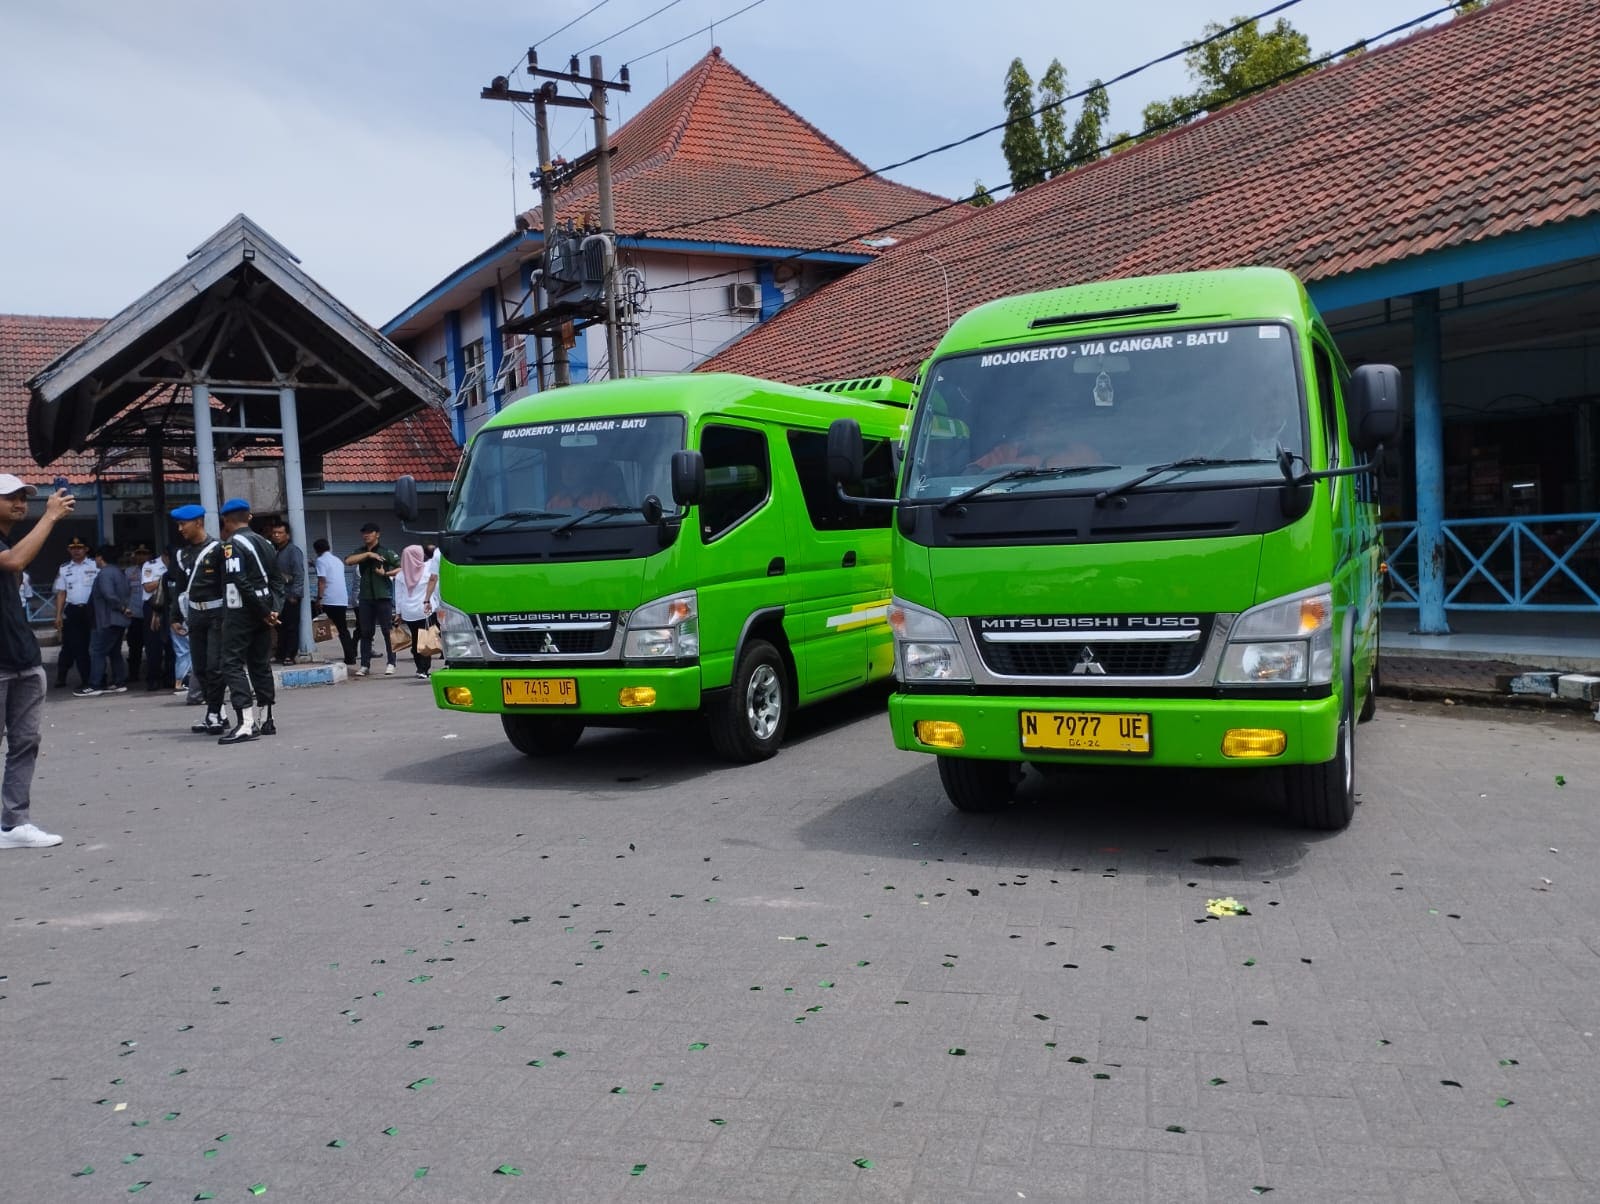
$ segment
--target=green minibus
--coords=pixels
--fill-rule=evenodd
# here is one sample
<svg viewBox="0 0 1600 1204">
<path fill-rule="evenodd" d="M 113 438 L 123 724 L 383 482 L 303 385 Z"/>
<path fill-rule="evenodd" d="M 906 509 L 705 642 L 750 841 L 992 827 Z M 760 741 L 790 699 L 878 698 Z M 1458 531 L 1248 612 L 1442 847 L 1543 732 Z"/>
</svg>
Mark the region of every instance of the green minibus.
<svg viewBox="0 0 1600 1204">
<path fill-rule="evenodd" d="M 440 638 L 446 667 L 430 675 L 435 701 L 444 710 L 497 714 L 512 745 L 532 757 L 565 753 L 589 726 L 631 726 L 668 714 L 703 712 L 717 752 L 733 760 L 758 761 L 776 753 L 793 709 L 890 677 L 894 644 L 888 627 L 890 516 L 884 509 L 841 500 L 827 470 L 829 423 L 848 416 L 865 435 L 863 491 L 876 501 L 894 494 L 893 448 L 902 432 L 911 386 L 889 379 L 840 382 L 805 388 L 731 375 L 701 374 L 632 379 L 578 386 L 519 399 L 484 424 L 467 446 L 448 497 L 440 546 Z M 407 523 L 417 519 L 416 483 L 404 477 L 396 484 L 396 510 Z"/>
<path fill-rule="evenodd" d="M 1380 598 L 1375 453 L 1397 430 L 1399 373 L 1387 364 L 1348 370 L 1302 284 L 1286 271 L 1250 268 L 1109 281 L 1001 299 L 974 309 L 951 325 L 920 374 L 897 491 L 891 612 L 897 685 L 889 705 L 896 746 L 936 755 L 945 792 L 958 809 L 985 812 L 1010 803 L 1024 766 L 1106 765 L 1276 769 L 1293 819 L 1309 828 L 1342 829 L 1353 816 L 1355 723 L 1373 714 Z M 846 418 L 831 430 L 829 461 L 841 498 L 854 498 L 864 447 Z"/>
</svg>

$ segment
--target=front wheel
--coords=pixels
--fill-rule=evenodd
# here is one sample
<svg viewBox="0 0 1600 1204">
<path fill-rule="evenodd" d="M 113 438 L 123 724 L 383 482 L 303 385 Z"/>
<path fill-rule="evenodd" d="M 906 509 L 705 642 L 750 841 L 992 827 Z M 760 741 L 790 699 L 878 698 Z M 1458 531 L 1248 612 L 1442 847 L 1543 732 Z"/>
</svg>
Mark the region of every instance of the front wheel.
<svg viewBox="0 0 1600 1204">
<path fill-rule="evenodd" d="M 539 717 L 519 715 L 501 715 L 502 726 L 509 741 L 522 753 L 531 757 L 547 757 L 563 755 L 571 751 L 578 742 L 585 727 L 580 720 L 569 717 Z"/>
<path fill-rule="evenodd" d="M 711 705 L 707 713 L 709 731 L 713 745 L 719 755 L 728 760 L 743 763 L 765 760 L 776 754 L 786 731 L 789 714 L 789 687 L 785 662 L 776 648 L 765 640 L 752 640 L 745 646 L 739 658 L 730 690 Z"/>
<path fill-rule="evenodd" d="M 1323 764 L 1286 766 L 1284 770 L 1285 799 L 1287 812 L 1292 821 L 1303 827 L 1316 830 L 1337 831 L 1348 826 L 1354 814 L 1355 726 L 1348 701 L 1340 722 L 1335 757 Z"/>
<path fill-rule="evenodd" d="M 1004 761 L 940 756 L 936 758 L 942 785 L 950 801 L 958 810 L 971 813 L 993 812 L 1004 809 L 1011 804 L 1021 767 Z"/>
</svg>

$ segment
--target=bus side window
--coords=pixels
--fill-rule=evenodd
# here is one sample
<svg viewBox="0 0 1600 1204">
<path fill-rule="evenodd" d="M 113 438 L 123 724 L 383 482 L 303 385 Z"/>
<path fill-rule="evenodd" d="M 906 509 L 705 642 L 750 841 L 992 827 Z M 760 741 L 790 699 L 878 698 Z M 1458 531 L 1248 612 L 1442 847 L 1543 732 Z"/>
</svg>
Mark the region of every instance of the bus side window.
<svg viewBox="0 0 1600 1204">
<path fill-rule="evenodd" d="M 892 512 L 886 508 L 871 508 L 844 502 L 827 472 L 826 449 L 827 436 L 821 433 L 790 430 L 788 439 L 807 512 L 813 529 L 818 531 L 882 528 L 890 526 Z M 863 481 L 854 484 L 853 492 L 862 491 L 863 496 L 888 498 L 894 495 L 895 480 L 888 439 L 866 439 L 864 443 Z"/>
<path fill-rule="evenodd" d="M 714 425 L 705 427 L 701 437 L 701 450 L 705 468 L 705 496 L 698 509 L 703 541 L 709 542 L 721 536 L 761 506 L 770 494 L 770 474 L 766 436 L 762 431 L 745 428 Z"/>
<path fill-rule="evenodd" d="M 1340 464 L 1340 432 L 1338 410 L 1339 405 L 1331 359 L 1320 343 L 1313 342 L 1313 348 L 1318 404 L 1322 418 L 1327 452 L 1327 469 L 1337 468 Z"/>
</svg>

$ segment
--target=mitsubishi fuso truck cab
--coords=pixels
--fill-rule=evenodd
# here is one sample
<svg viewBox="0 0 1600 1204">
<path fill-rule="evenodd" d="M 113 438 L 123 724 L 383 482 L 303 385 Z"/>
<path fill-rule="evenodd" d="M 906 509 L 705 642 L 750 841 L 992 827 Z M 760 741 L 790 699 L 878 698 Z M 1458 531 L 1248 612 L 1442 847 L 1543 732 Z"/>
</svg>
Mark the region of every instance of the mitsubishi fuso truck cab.
<svg viewBox="0 0 1600 1204">
<path fill-rule="evenodd" d="M 989 810 L 1009 804 L 1024 764 L 1276 768 L 1292 815 L 1305 826 L 1335 830 L 1348 824 L 1354 807 L 1355 722 L 1371 715 L 1378 632 L 1380 549 L 1372 456 L 1396 430 L 1399 378 L 1393 367 L 1373 365 L 1349 372 L 1301 283 L 1281 270 L 1252 268 L 1113 281 L 996 300 L 956 320 L 921 373 L 897 495 L 893 567 L 896 690 L 889 703 L 896 746 L 936 755 L 947 796 L 962 810 Z M 845 498 L 860 468 L 862 447 L 846 420 L 831 431 L 830 466 Z"/>
<path fill-rule="evenodd" d="M 887 499 L 894 490 L 893 442 L 901 435 L 911 388 L 901 381 L 865 380 L 801 388 L 734 375 L 700 374 L 604 382 L 535 395 L 508 406 L 473 435 L 450 491 L 440 543 L 441 644 L 446 666 L 430 676 L 441 709 L 498 715 L 510 743 L 531 757 L 565 753 L 589 726 L 632 726 L 669 713 L 703 712 L 718 752 L 733 760 L 760 760 L 776 753 L 793 710 L 888 677 L 892 669 L 889 599 L 889 511 L 840 500 L 826 470 L 829 422 L 847 416 L 866 434 L 866 492 Z M 396 486 L 396 511 L 408 522 L 417 518 L 416 484 L 404 477 Z"/>
</svg>

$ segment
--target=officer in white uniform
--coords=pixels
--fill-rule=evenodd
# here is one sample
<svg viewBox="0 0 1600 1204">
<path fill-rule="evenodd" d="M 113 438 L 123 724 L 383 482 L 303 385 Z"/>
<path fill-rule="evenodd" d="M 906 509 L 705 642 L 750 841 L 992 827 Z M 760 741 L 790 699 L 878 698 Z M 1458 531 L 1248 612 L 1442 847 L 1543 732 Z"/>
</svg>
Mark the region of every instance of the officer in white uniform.
<svg viewBox="0 0 1600 1204">
<path fill-rule="evenodd" d="M 90 601 L 92 585 L 99 571 L 94 561 L 87 557 L 88 547 L 81 539 L 75 537 L 68 542 L 69 560 L 60 566 L 54 583 L 55 605 L 55 627 L 60 639 L 55 685 L 66 686 L 68 667 L 77 667 L 82 687 L 88 687 L 90 676 L 90 640 L 93 624 Z"/>
</svg>

